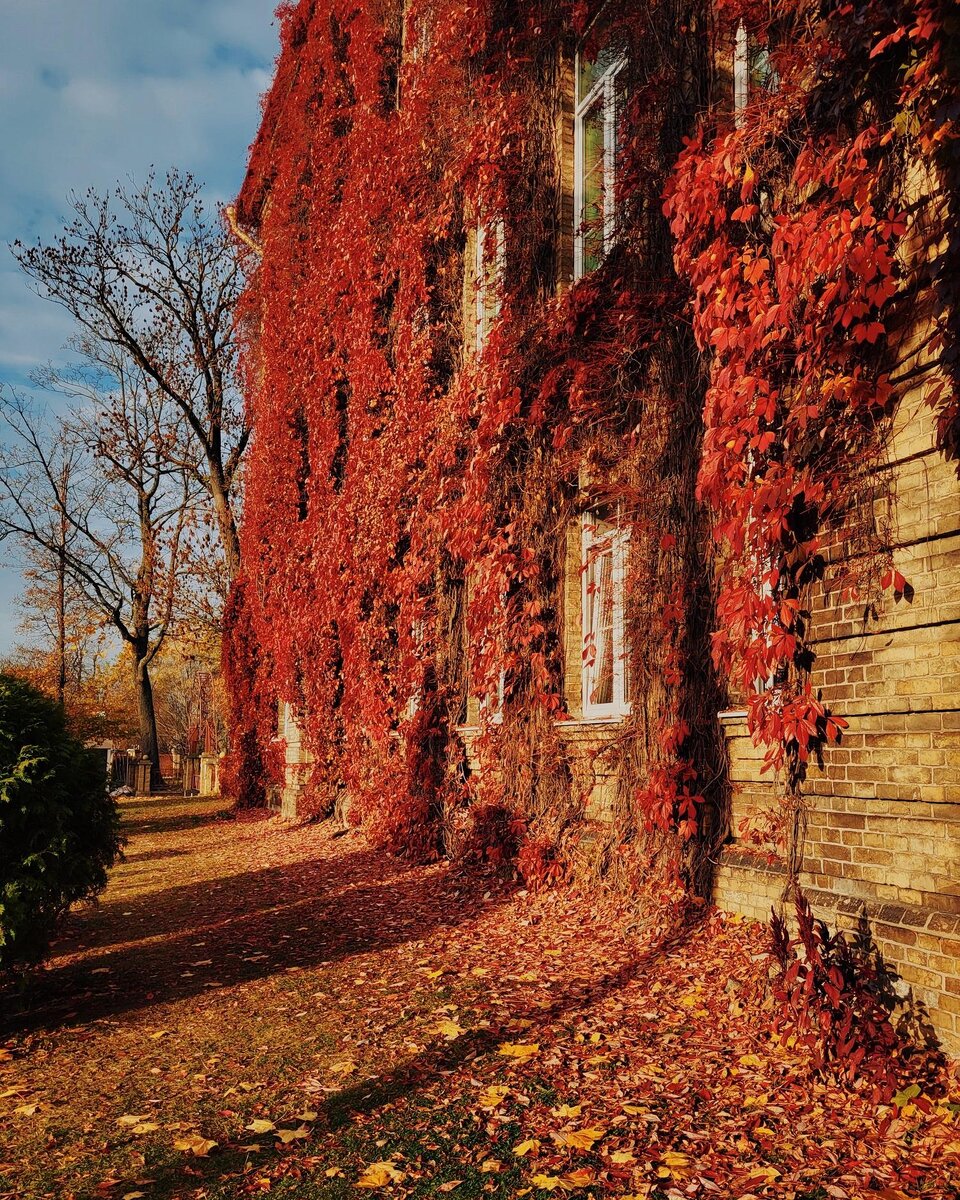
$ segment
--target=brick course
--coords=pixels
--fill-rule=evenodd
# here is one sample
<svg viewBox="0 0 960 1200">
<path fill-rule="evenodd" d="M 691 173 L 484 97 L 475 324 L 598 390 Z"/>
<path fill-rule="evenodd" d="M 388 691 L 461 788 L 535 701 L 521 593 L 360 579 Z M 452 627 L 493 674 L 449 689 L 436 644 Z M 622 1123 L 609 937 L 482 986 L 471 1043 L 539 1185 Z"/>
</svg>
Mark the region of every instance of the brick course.
<svg viewBox="0 0 960 1200">
<path fill-rule="evenodd" d="M 876 608 L 821 592 L 813 600 L 812 642 L 817 655 L 811 681 L 826 703 L 850 722 L 839 747 L 825 750 L 823 769 L 813 765 L 804 788 L 808 810 L 801 881 L 817 914 L 847 929 L 865 914 L 883 954 L 926 1005 L 946 1048 L 960 1051 L 960 489 L 953 467 L 935 450 L 933 424 L 918 392 L 910 393 L 900 405 L 889 450 L 891 473 L 888 499 L 879 505 L 890 527 L 894 564 L 915 591 L 897 601 L 888 591 Z M 739 848 L 738 823 L 776 805 L 775 782 L 759 774 L 760 756 L 749 739 L 742 719 L 732 715 L 726 722 L 734 790 L 733 815 L 734 843 L 727 848 L 716 876 L 716 900 L 722 905 L 763 921 L 780 901 L 784 875 Z"/>
</svg>

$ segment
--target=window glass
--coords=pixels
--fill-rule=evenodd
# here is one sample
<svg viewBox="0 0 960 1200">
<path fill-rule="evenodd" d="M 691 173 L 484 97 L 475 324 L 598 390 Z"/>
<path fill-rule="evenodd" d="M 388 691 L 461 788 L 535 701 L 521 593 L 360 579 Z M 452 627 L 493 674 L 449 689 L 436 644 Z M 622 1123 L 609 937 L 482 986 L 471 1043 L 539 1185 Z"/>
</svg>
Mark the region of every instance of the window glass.
<svg viewBox="0 0 960 1200">
<path fill-rule="evenodd" d="M 598 519 L 587 532 L 588 544 L 585 566 L 586 574 L 586 611 L 585 638 L 587 701 L 590 706 L 612 704 L 614 697 L 613 689 L 614 637 L 614 554 L 613 541 L 614 525 Z"/>
<path fill-rule="evenodd" d="M 583 119 L 582 203 L 581 210 L 582 266 L 584 273 L 593 269 L 602 261 L 604 245 L 605 203 L 605 178 L 606 157 L 604 105 L 601 97 L 585 113 Z"/>
<path fill-rule="evenodd" d="M 492 327 L 501 312 L 504 273 L 505 269 L 505 232 L 503 218 L 496 218 L 487 222 L 479 222 L 476 230 L 474 275 L 476 295 L 476 351 L 481 352 Z"/>
<path fill-rule="evenodd" d="M 592 58 L 582 55 L 578 55 L 577 70 L 577 100 L 578 104 L 587 98 L 590 92 L 606 73 L 619 67 L 622 57 L 622 50 L 608 43 Z"/>
<path fill-rule="evenodd" d="M 596 511 L 584 516 L 582 540 L 583 606 L 583 707 L 585 717 L 620 716 L 628 711 L 630 694 L 625 633 L 624 598 L 628 533 L 621 526 L 616 512 Z"/>
<path fill-rule="evenodd" d="M 760 43 L 757 38 L 749 34 L 742 21 L 737 27 L 734 44 L 733 74 L 735 119 L 738 125 L 742 124 L 747 106 L 751 99 L 763 94 L 773 95 L 779 89 L 779 78 L 772 64 L 768 48 Z"/>
<path fill-rule="evenodd" d="M 616 230 L 615 195 L 618 119 L 623 107 L 622 90 L 617 80 L 625 62 L 621 50 L 608 46 L 592 58 L 577 55 L 577 94 L 574 117 L 574 151 L 575 155 L 574 208 L 576 216 L 575 241 L 575 278 L 598 266 L 612 245 Z"/>
</svg>

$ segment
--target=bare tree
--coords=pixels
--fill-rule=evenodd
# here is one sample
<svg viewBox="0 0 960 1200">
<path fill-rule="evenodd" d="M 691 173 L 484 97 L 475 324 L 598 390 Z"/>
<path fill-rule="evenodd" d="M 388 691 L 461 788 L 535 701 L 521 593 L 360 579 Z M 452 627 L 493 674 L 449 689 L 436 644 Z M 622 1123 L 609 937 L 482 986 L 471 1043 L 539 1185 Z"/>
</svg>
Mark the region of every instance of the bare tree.
<svg viewBox="0 0 960 1200">
<path fill-rule="evenodd" d="M 48 682 L 59 704 L 64 704 L 68 681 L 77 675 L 76 654 L 71 652 L 71 632 L 76 623 L 77 608 L 84 607 L 82 596 L 67 566 L 67 554 L 76 545 L 77 535 L 65 514 L 71 507 L 74 481 L 80 469 L 81 449 L 67 438 L 63 430 L 58 430 L 49 445 L 50 488 L 60 502 L 51 505 L 46 513 L 37 512 L 37 521 L 43 532 L 44 547 L 31 540 L 23 548 L 27 565 L 24 571 L 27 589 L 21 600 L 25 626 L 44 635 L 44 642 L 52 645 L 52 677 Z"/>
<path fill-rule="evenodd" d="M 179 456 L 190 465 L 211 501 L 228 580 L 235 576 L 239 563 L 237 520 L 239 469 L 249 435 L 237 382 L 237 346 L 234 323 L 236 302 L 242 283 L 237 257 L 223 222 L 205 215 L 200 184 L 190 175 L 171 170 L 160 184 L 153 173 L 140 188 L 117 188 L 111 197 L 91 191 L 73 198 L 74 217 L 61 238 L 51 245 L 14 243 L 13 252 L 39 293 L 61 304 L 79 324 L 85 339 L 116 349 L 154 390 L 179 412 L 198 452 Z"/>
<path fill-rule="evenodd" d="M 49 436 L 38 413 L 15 392 L 0 397 L 0 412 L 8 433 L 0 461 L 0 537 L 13 537 L 46 557 L 52 568 L 61 567 L 129 647 L 136 691 L 142 749 L 159 774 L 159 754 L 150 667 L 173 624 L 187 528 L 198 491 L 194 472 L 175 449 L 182 436 L 182 418 L 161 388 L 117 347 L 91 342 L 85 345 L 86 365 L 66 373 L 47 372 L 47 385 L 84 403 Z"/>
</svg>

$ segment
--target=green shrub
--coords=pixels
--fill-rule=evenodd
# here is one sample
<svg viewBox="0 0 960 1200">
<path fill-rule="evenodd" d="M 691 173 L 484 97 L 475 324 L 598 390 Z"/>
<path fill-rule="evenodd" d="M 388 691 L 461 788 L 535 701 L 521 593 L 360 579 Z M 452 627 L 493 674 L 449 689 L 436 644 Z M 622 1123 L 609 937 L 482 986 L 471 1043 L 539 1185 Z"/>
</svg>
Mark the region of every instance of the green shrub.
<svg viewBox="0 0 960 1200">
<path fill-rule="evenodd" d="M 41 960 L 47 950 L 58 921 L 73 902 L 93 896 L 106 885 L 107 872 L 120 851 L 119 815 L 115 804 L 108 794 L 102 766 L 66 728 L 61 707 L 15 675 L 0 674 L 0 970 Z"/>
</svg>

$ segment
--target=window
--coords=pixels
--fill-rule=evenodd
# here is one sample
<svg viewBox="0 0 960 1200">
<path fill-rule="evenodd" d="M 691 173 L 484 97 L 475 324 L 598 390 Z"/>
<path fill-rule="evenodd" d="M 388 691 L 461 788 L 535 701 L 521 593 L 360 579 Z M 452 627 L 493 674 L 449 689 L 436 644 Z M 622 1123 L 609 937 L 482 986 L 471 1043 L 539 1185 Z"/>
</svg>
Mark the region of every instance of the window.
<svg viewBox="0 0 960 1200">
<path fill-rule="evenodd" d="M 582 706 L 586 718 L 617 717 L 629 712 L 630 694 L 625 632 L 624 595 L 629 532 L 621 526 L 616 509 L 598 509 L 584 514 L 582 526 L 582 615 L 583 639 Z"/>
<path fill-rule="evenodd" d="M 503 720 L 506 691 L 506 673 L 505 668 L 501 667 L 498 673 L 497 682 L 495 691 L 481 699 L 480 704 L 481 712 L 485 714 L 491 724 L 500 724 Z"/>
<path fill-rule="evenodd" d="M 749 34 L 744 24 L 739 22 L 735 35 L 733 69 L 735 123 L 739 128 L 743 123 L 746 109 L 750 99 L 762 93 L 773 94 L 778 90 L 779 79 L 772 65 L 767 47 L 760 45 L 756 38 Z"/>
<path fill-rule="evenodd" d="M 479 649 L 479 661 L 488 661 L 488 672 L 491 665 L 489 659 L 494 653 L 501 659 L 494 684 L 487 675 L 487 690 L 480 700 L 480 711 L 491 724 L 502 723 L 507 689 L 506 678 L 506 666 L 503 661 L 507 606 L 507 596 L 502 594 L 497 619 L 499 626 L 499 640 L 492 634 L 486 635 L 481 642 Z"/>
<path fill-rule="evenodd" d="M 617 125 L 622 102 L 622 91 L 618 81 L 625 59 L 621 52 L 609 47 L 590 60 L 578 53 L 575 66 L 576 86 L 574 125 L 574 162 L 575 180 L 574 209 L 576 216 L 574 274 L 577 279 L 598 266 L 609 251 L 616 237 L 615 193 L 617 149 Z"/>
<path fill-rule="evenodd" d="M 502 218 L 496 218 L 490 221 L 478 223 L 476 231 L 474 273 L 476 302 L 476 317 L 475 348 L 478 354 L 482 351 L 491 330 L 500 314 L 505 266 L 505 237 L 504 222 Z"/>
</svg>

